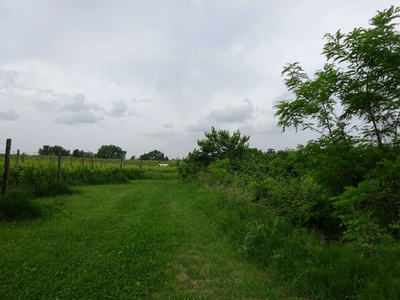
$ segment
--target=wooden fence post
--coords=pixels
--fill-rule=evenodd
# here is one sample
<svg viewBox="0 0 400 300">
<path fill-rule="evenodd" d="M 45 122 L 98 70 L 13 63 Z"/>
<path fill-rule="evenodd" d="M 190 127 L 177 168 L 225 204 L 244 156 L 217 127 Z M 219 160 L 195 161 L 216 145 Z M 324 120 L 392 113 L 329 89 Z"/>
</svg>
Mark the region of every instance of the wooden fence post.
<svg viewBox="0 0 400 300">
<path fill-rule="evenodd" d="M 60 180 L 61 174 L 61 148 L 60 146 L 58 149 L 58 162 L 57 177 L 57 182 L 61 181 Z"/>
<path fill-rule="evenodd" d="M 7 139 L 6 142 L 5 162 L 4 167 L 4 172 L 2 186 L 2 195 L 4 195 L 7 193 L 8 185 L 10 170 L 10 161 L 11 143 L 11 139 Z"/>
<path fill-rule="evenodd" d="M 20 151 L 21 150 L 17 149 L 16 160 L 16 166 L 18 166 L 19 165 Z"/>
<path fill-rule="evenodd" d="M 18 149 L 17 148 L 16 161 L 16 167 L 20 166 L 19 165 L 20 154 L 20 150 Z M 18 178 L 14 180 L 14 187 L 17 187 L 18 185 Z"/>
</svg>

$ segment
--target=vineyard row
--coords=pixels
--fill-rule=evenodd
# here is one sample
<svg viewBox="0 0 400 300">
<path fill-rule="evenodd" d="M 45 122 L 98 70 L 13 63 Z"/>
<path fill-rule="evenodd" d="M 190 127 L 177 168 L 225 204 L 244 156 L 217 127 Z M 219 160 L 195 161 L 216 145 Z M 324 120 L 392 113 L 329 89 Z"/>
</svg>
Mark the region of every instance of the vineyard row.
<svg viewBox="0 0 400 300">
<path fill-rule="evenodd" d="M 143 174 L 150 171 L 157 172 L 173 172 L 177 169 L 172 162 L 169 168 L 161 168 L 157 166 L 158 161 L 140 161 L 84 158 L 77 158 L 49 156 L 25 156 L 11 155 L 9 167 L 9 185 L 16 187 L 22 184 L 29 186 L 33 186 L 39 182 L 47 182 L 51 184 L 58 181 L 74 181 L 79 180 L 89 182 L 113 182 L 115 178 L 123 176 L 129 179 L 138 179 L 142 178 Z M 4 155 L 0 155 L 0 170 L 4 170 Z"/>
</svg>

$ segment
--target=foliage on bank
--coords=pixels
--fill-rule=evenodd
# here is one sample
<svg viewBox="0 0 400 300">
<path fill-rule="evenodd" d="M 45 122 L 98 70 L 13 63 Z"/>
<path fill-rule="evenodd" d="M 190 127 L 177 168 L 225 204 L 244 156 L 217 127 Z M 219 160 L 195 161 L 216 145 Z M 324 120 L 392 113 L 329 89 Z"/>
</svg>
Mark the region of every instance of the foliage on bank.
<svg viewBox="0 0 400 300">
<path fill-rule="evenodd" d="M 356 297 L 373 289 L 375 283 L 377 298 L 391 298 L 399 292 L 395 287 L 400 277 L 400 268 L 391 266 L 391 261 L 397 261 L 399 256 L 400 224 L 400 146 L 398 136 L 400 125 L 400 35 L 395 21 L 400 18 L 400 8 L 393 7 L 378 13 L 371 19 L 369 29 L 357 28 L 346 35 L 340 31 L 324 36 L 327 40 L 323 52 L 327 59 L 325 66 L 311 79 L 298 63 L 288 64 L 283 71 L 287 87 L 293 94 L 293 99 L 279 101 L 275 107 L 280 127 L 314 131 L 320 134 L 319 138 L 295 149 L 268 153 L 249 148 L 246 135 L 243 139 L 238 131 L 231 136 L 228 132 L 214 130 L 205 134 L 206 138 L 198 141 L 199 148 L 190 153 L 179 167 L 179 172 L 183 179 L 194 179 L 208 186 L 222 186 L 227 190 L 233 187 L 241 189 L 242 193 L 250 194 L 251 205 L 259 205 L 296 227 L 317 233 L 322 241 L 329 241 L 333 245 L 318 254 L 313 251 L 301 254 L 303 246 L 291 247 L 285 243 L 281 250 L 271 250 L 263 244 L 275 240 L 264 220 L 248 220 L 252 228 L 257 231 L 253 250 L 245 253 L 269 264 L 273 263 L 278 252 L 283 250 L 282 261 L 292 265 L 286 270 L 279 264 L 278 268 L 293 273 L 291 279 L 305 275 L 292 264 L 299 259 L 310 259 L 311 263 L 306 269 L 315 268 L 307 277 L 310 282 L 322 281 L 317 293 L 310 286 L 308 292 L 315 296 L 324 288 L 324 297 Z M 352 291 L 343 285 L 345 273 L 364 278 L 366 282 L 354 281 Z M 297 236 L 290 235 L 282 238 L 295 244 Z M 331 257 L 328 263 L 322 263 L 320 257 Z M 379 261 L 374 265 L 368 263 L 368 257 Z M 292 254 L 284 252 L 287 247 L 293 250 Z M 387 270 L 389 279 L 382 272 L 378 269 Z M 392 294 L 385 294 L 384 289 L 390 290 Z M 375 275 L 366 278 L 366 273 Z M 358 254 L 362 260 L 354 259 Z M 336 264 L 334 258 L 340 259 Z"/>
</svg>

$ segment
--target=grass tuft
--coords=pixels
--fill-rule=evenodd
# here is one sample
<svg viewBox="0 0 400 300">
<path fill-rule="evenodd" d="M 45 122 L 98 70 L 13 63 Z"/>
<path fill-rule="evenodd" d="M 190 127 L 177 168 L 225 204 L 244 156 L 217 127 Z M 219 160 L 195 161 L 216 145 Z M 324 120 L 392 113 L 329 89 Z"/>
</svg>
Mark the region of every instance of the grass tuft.
<svg viewBox="0 0 400 300">
<path fill-rule="evenodd" d="M 24 219 L 30 219 L 38 217 L 42 214 L 41 207 L 34 203 L 31 198 L 26 192 L 13 190 L 8 193 L 4 196 L 0 197 L 0 220 L 7 221 L 19 220 Z"/>
</svg>

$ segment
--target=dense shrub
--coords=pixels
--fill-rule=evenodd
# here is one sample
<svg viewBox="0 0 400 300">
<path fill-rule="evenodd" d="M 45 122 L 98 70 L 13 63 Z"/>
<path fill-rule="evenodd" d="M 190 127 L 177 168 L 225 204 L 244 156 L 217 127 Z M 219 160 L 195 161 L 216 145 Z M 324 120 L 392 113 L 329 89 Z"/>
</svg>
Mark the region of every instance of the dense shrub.
<svg viewBox="0 0 400 300">
<path fill-rule="evenodd" d="M 226 158 L 223 154 L 220 158 L 213 152 L 212 159 L 204 159 L 204 150 L 194 150 L 177 169 L 183 179 L 195 179 L 207 184 L 233 184 L 251 193 L 253 201 L 266 206 L 272 212 L 296 225 L 320 231 L 329 239 L 342 239 L 347 242 L 353 242 L 367 249 L 381 240 L 384 235 L 388 234 L 400 239 L 400 158 L 397 158 L 396 151 L 382 151 L 373 145 L 361 144 L 351 146 L 330 144 L 324 139 L 308 143 L 305 147 L 301 146 L 296 150 L 287 150 L 274 153 L 264 153 L 256 149 L 244 148 L 241 153 L 242 160 Z"/>
<path fill-rule="evenodd" d="M 400 247 L 389 238 L 385 237 L 381 244 L 377 245 L 374 252 L 362 253 L 355 252 L 351 244 L 345 244 L 337 242 L 328 242 L 321 236 L 307 230 L 293 226 L 281 218 L 273 215 L 267 207 L 250 202 L 247 194 L 235 186 L 215 185 L 206 187 L 202 190 L 208 195 L 199 202 L 200 207 L 224 232 L 232 241 L 232 246 L 258 265 L 267 266 L 282 276 L 282 280 L 290 282 L 305 298 L 316 299 L 396 299 L 400 292 L 399 280 L 400 276 L 400 266 L 394 262 L 400 257 Z"/>
<path fill-rule="evenodd" d="M 14 190 L 7 193 L 7 195 L 0 197 L 0 219 L 8 221 L 10 220 L 25 219 L 35 218 L 40 216 L 42 212 L 39 206 L 35 204 L 30 196 L 26 192 L 22 191 L 18 191 Z"/>
<path fill-rule="evenodd" d="M 123 173 L 127 179 L 132 180 L 137 179 L 141 179 L 143 178 L 144 170 L 136 168 L 124 168 L 123 171 Z"/>
<path fill-rule="evenodd" d="M 66 194 L 66 195 L 74 193 L 71 187 L 69 186 L 67 182 L 59 182 L 55 181 L 57 182 L 51 182 L 47 183 L 43 182 L 39 182 L 34 185 L 32 189 L 32 196 L 37 197 L 44 197 L 62 195 Z"/>
</svg>

